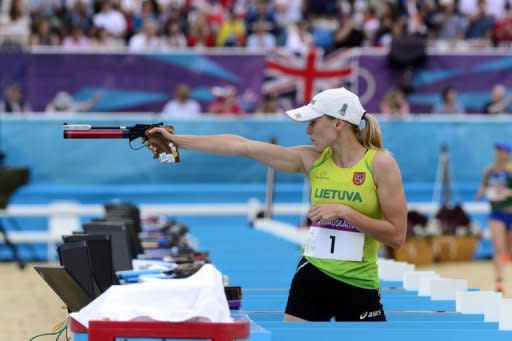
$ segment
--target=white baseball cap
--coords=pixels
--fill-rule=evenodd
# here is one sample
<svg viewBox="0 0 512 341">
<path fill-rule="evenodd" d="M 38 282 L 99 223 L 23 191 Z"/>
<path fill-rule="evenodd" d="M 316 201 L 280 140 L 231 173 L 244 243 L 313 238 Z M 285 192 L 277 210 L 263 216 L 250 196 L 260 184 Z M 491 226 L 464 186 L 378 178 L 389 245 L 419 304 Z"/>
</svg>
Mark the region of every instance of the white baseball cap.
<svg viewBox="0 0 512 341">
<path fill-rule="evenodd" d="M 354 125 L 359 126 L 361 120 L 366 112 L 360 102 L 359 97 L 352 92 L 342 87 L 342 88 L 327 89 L 315 95 L 310 103 L 301 107 L 287 111 L 286 114 L 295 121 L 303 122 L 310 121 L 319 117 L 326 115 L 339 119 L 344 120 Z"/>
</svg>

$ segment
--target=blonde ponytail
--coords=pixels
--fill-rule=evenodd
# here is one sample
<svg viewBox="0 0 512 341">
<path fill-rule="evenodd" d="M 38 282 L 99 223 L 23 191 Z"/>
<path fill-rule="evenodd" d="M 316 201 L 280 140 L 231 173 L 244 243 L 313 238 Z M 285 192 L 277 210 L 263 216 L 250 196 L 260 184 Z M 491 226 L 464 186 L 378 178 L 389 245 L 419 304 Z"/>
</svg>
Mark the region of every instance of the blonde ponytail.
<svg viewBox="0 0 512 341">
<path fill-rule="evenodd" d="M 358 141 L 366 148 L 379 149 L 383 149 L 382 139 L 382 135 L 380 126 L 378 122 L 373 115 L 367 113 L 363 116 L 363 120 L 365 120 L 365 127 L 361 129 L 354 126 L 354 132 Z"/>
</svg>

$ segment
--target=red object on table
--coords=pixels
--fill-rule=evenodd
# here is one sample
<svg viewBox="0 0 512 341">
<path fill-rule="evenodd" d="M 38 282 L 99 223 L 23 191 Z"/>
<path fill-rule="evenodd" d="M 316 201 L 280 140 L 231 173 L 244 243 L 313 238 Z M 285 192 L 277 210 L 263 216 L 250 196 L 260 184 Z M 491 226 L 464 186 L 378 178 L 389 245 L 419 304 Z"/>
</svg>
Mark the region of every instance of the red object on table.
<svg viewBox="0 0 512 341">
<path fill-rule="evenodd" d="M 73 319 L 69 318 L 69 329 L 75 333 L 88 333 L 88 341 L 115 341 L 115 337 L 134 337 L 196 339 L 209 339 L 215 341 L 233 341 L 236 339 L 245 339 L 249 337 L 250 333 L 250 328 L 249 321 L 236 321 L 228 323 L 196 322 L 171 322 L 149 321 L 89 321 L 89 330 Z"/>
</svg>

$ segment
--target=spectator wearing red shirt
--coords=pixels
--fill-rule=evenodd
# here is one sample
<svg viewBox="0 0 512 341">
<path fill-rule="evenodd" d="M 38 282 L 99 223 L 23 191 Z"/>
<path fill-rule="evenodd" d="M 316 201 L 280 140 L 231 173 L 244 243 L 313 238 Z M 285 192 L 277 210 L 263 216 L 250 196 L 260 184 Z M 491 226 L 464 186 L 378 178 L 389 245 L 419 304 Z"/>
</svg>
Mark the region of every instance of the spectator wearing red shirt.
<svg viewBox="0 0 512 341">
<path fill-rule="evenodd" d="M 497 21 L 494 28 L 494 32 L 493 36 L 496 46 L 507 45 L 512 43 L 512 8 L 510 3 L 506 2 L 503 15 Z"/>
<path fill-rule="evenodd" d="M 218 115 L 231 115 L 238 116 L 243 115 L 244 111 L 241 105 L 237 102 L 236 95 L 236 88 L 232 86 L 228 86 L 224 87 L 215 87 L 212 89 L 212 93 L 215 97 L 214 101 L 209 105 L 208 112 Z"/>
<path fill-rule="evenodd" d="M 189 47 L 213 47 L 215 43 L 215 38 L 212 32 L 212 30 L 208 22 L 207 17 L 205 13 L 201 11 L 197 11 L 193 20 L 190 26 L 189 33 L 187 39 Z"/>
</svg>

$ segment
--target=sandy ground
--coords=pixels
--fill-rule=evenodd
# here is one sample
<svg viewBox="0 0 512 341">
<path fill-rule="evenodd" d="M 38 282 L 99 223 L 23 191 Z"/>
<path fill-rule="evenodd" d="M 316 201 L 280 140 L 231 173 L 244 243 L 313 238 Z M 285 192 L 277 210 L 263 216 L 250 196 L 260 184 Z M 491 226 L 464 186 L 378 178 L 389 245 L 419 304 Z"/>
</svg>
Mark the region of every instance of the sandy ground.
<svg viewBox="0 0 512 341">
<path fill-rule="evenodd" d="M 32 264 L 28 264 L 25 270 L 20 271 L 14 263 L 0 263 L 0 307 L 0 341 L 27 341 L 36 334 L 50 332 L 54 325 L 66 318 L 68 312 L 61 308 L 63 303 L 46 284 L 32 267 Z M 55 340 L 55 337 L 42 337 L 36 341 Z M 60 340 L 65 339 L 61 336 Z"/>
<path fill-rule="evenodd" d="M 493 265 L 491 261 L 479 261 L 477 262 L 451 263 L 436 263 L 432 265 L 417 267 L 416 270 L 432 270 L 436 272 L 443 278 L 466 279 L 468 280 L 468 286 L 471 288 L 478 288 L 482 290 L 495 290 L 494 273 Z M 505 277 L 506 289 L 504 295 L 505 298 L 512 298 L 512 264 L 507 264 Z"/>
<path fill-rule="evenodd" d="M 51 331 L 54 325 L 66 318 L 66 311 L 61 308 L 62 304 L 60 300 L 33 269 L 30 263 L 24 271 L 19 271 L 14 263 L 0 263 L 0 307 L 0 341 L 27 341 L 34 335 Z M 435 270 L 441 277 L 467 279 L 470 287 L 479 288 L 483 290 L 494 290 L 492 263 L 488 261 L 482 262 L 439 264 L 417 268 L 422 270 L 429 269 Z M 507 271 L 507 297 L 512 297 L 512 265 L 509 264 Z M 45 337 L 37 340 L 55 340 L 55 337 Z M 64 341 L 64 336 L 59 339 Z"/>
</svg>

